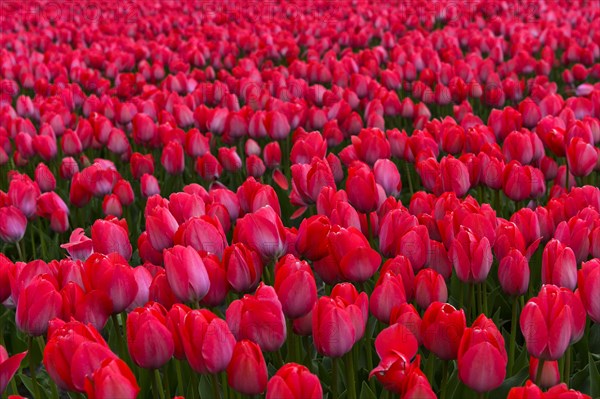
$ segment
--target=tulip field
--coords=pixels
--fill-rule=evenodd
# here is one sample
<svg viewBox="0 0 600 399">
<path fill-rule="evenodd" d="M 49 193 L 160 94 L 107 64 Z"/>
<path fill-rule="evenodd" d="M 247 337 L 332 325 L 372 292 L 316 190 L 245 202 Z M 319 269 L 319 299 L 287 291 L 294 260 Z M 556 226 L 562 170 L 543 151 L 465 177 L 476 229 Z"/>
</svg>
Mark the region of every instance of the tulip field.
<svg viewBox="0 0 600 399">
<path fill-rule="evenodd" d="M 335 399 L 569 399 L 600 399 L 600 2 L 596 0 L 269 0 L 247 1 L 163 0 L 3 0 L 0 4 L 0 388 L 1 398 L 60 399 L 198 398 Z"/>
</svg>

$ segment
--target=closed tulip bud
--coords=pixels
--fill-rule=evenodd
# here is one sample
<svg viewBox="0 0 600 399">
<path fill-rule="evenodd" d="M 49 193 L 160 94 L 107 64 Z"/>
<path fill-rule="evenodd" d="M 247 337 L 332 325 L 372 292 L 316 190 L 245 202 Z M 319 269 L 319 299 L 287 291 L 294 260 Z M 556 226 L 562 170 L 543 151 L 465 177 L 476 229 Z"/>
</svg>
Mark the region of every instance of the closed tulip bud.
<svg viewBox="0 0 600 399">
<path fill-rule="evenodd" d="M 349 281 L 356 282 L 364 282 L 371 278 L 381 264 L 381 257 L 378 252 L 371 248 L 369 242 L 359 230 L 353 227 L 346 229 L 335 226 L 330 231 L 327 238 L 331 255 L 336 263 L 343 277 Z"/>
<path fill-rule="evenodd" d="M 274 168 L 278 167 L 281 163 L 281 159 L 282 155 L 281 153 L 281 149 L 278 142 L 271 142 L 266 144 L 263 151 L 263 158 L 265 163 L 268 168 Z"/>
<path fill-rule="evenodd" d="M 12 177 L 9 184 L 9 188 L 7 193 L 12 205 L 17 208 L 28 218 L 33 218 L 36 212 L 37 200 L 41 193 L 37 183 L 33 182 L 27 175 L 19 175 L 17 174 Z"/>
<path fill-rule="evenodd" d="M 540 388 L 546 389 L 554 386 L 560 383 L 560 375 L 558 365 L 558 361 L 545 361 L 543 364 L 543 369 L 540 375 L 541 376 L 539 381 L 536 380 L 538 373 L 539 361 L 540 360 L 534 357 L 530 357 L 529 368 L 529 376 L 531 381 L 537 384 Z"/>
<path fill-rule="evenodd" d="M 132 399 L 136 398 L 140 390 L 134 375 L 125 362 L 118 358 L 116 359 L 107 359 L 102 362 L 101 367 L 94 372 L 92 376 L 85 381 L 85 392 L 89 398 L 100 399 L 109 399 L 113 398 Z"/>
<path fill-rule="evenodd" d="M 229 306 L 226 312 L 226 317 L 227 323 L 237 340 L 245 339 L 249 339 L 258 344 L 262 350 L 271 352 L 279 349 L 285 341 L 286 337 L 286 324 L 281 304 L 274 289 L 261 283 L 257 289 L 254 295 L 245 295 L 242 299 L 232 302 Z"/>
<path fill-rule="evenodd" d="M 114 314 L 122 312 L 125 309 L 135 300 L 138 290 L 138 286 L 132 268 L 126 263 L 125 259 L 114 253 L 108 256 L 99 253 L 95 253 L 87 259 L 84 265 L 85 273 L 87 277 L 84 282 L 86 290 L 89 291 L 96 289 L 105 292 L 111 300 L 113 305 L 112 312 Z"/>
<path fill-rule="evenodd" d="M 154 172 L 154 160 L 152 154 L 148 154 L 144 155 L 136 152 L 137 153 L 133 153 L 130 159 L 130 166 L 132 175 L 135 180 L 139 180 L 144 174 L 148 174 L 152 175 Z"/>
<path fill-rule="evenodd" d="M 333 174 L 326 160 L 314 157 L 309 164 L 296 164 L 291 166 L 292 180 L 292 192 L 290 195 L 290 199 L 293 205 L 301 206 L 308 205 L 315 203 L 322 188 L 327 187 L 335 188 L 336 186 Z"/>
<path fill-rule="evenodd" d="M 27 218 L 16 206 L 6 206 L 1 208 L 0 209 L 0 240 L 10 243 L 14 243 L 20 241 L 24 236 L 27 226 Z"/>
<path fill-rule="evenodd" d="M 542 284 L 554 284 L 560 287 L 565 287 L 574 290 L 577 284 L 577 262 L 573 251 L 570 247 L 566 246 L 556 239 L 551 239 L 544 249 L 542 257 Z"/>
<path fill-rule="evenodd" d="M 149 210 L 146 215 L 146 231 L 148 235 L 148 238 L 153 248 L 157 251 L 161 251 L 172 246 L 174 241 L 174 237 L 180 225 L 170 211 L 164 207 L 158 206 Z"/>
<path fill-rule="evenodd" d="M 513 248 L 501 259 L 498 268 L 498 278 L 503 291 L 508 295 L 515 296 L 524 295 L 528 288 L 530 277 L 530 272 L 528 260 L 519 250 Z"/>
<path fill-rule="evenodd" d="M 66 157 L 62 159 L 59 169 L 59 175 L 62 179 L 67 180 L 72 179 L 75 174 L 79 171 L 79 167 L 76 160 L 71 157 Z"/>
<path fill-rule="evenodd" d="M 182 174 L 185 168 L 185 158 L 183 148 L 179 142 L 175 141 L 171 141 L 164 147 L 162 152 L 161 159 L 161 163 L 169 175 L 175 175 Z"/>
<path fill-rule="evenodd" d="M 121 202 L 120 202 L 118 197 L 114 194 L 110 194 L 105 196 L 102 203 L 102 210 L 105 216 L 113 216 L 118 218 L 122 216 L 123 211 Z"/>
<path fill-rule="evenodd" d="M 91 236 L 94 251 L 103 254 L 117 253 L 127 260 L 131 258 L 132 252 L 132 247 L 129 239 L 126 219 L 118 220 L 117 218 L 109 216 L 105 220 L 100 219 L 94 222 L 91 229 Z"/>
<path fill-rule="evenodd" d="M 327 144 L 319 132 L 303 133 L 304 134 L 296 139 L 290 153 L 290 159 L 292 164 L 309 164 L 313 158 L 324 159 L 327 152 Z"/>
<path fill-rule="evenodd" d="M 222 147 L 218 149 L 218 159 L 223 168 L 224 169 L 229 172 L 236 172 L 240 170 L 242 166 L 242 161 L 239 155 L 236 150 L 236 147 L 226 148 Z"/>
<path fill-rule="evenodd" d="M 179 327 L 181 334 L 181 338 L 186 357 L 193 370 L 203 374 L 223 372 L 232 359 L 235 343 L 235 339 L 228 327 L 225 321 L 219 318 L 208 310 L 192 310 L 187 313 Z"/>
<path fill-rule="evenodd" d="M 143 307 L 138 308 L 128 314 L 127 321 L 127 338 L 129 353 L 135 364 L 142 368 L 157 369 L 165 365 L 172 358 L 174 351 L 174 343 L 172 335 L 166 324 L 166 310 L 159 303 L 150 303 Z"/>
<path fill-rule="evenodd" d="M 20 292 L 17 304 L 15 323 L 18 329 L 31 336 L 39 336 L 45 334 L 48 328 L 49 321 L 61 315 L 62 302 L 62 298 L 55 285 L 47 275 L 39 275 L 28 283 Z"/>
<path fill-rule="evenodd" d="M 160 189 L 158 181 L 155 176 L 148 174 L 144 174 L 141 178 L 140 186 L 141 188 L 141 193 L 144 198 L 148 198 L 154 195 L 160 194 Z"/>
<path fill-rule="evenodd" d="M 571 307 L 568 305 L 566 296 L 560 294 L 560 289 L 553 285 L 543 285 L 538 296 L 529 300 L 521 312 L 520 321 L 521 330 L 524 336 L 528 351 L 532 356 L 546 360 L 556 360 L 562 357 L 570 342 L 573 328 Z"/>
<path fill-rule="evenodd" d="M 373 174 L 366 165 L 354 164 L 348 169 L 348 178 L 346 182 L 346 190 L 349 202 L 360 212 L 365 213 L 369 213 L 376 210 L 378 206 L 378 202 L 379 195 L 375 178 Z"/>
<path fill-rule="evenodd" d="M 380 321 L 384 323 L 390 323 L 390 319 L 393 309 L 405 304 L 407 300 L 403 282 L 402 276 L 391 271 L 386 271 L 388 272 L 382 273 L 375 286 L 370 298 L 369 304 L 371 313 Z"/>
<path fill-rule="evenodd" d="M 264 175 L 266 171 L 266 167 L 261 158 L 256 155 L 250 155 L 246 160 L 246 172 L 248 176 L 252 176 L 256 178 L 260 178 Z"/>
<path fill-rule="evenodd" d="M 574 176 L 587 176 L 593 171 L 596 166 L 598 159 L 598 154 L 594 146 L 580 137 L 574 137 L 570 142 L 566 150 L 566 153 L 569 170 Z"/>
<path fill-rule="evenodd" d="M 241 340 L 235 344 L 232 357 L 227 369 L 228 384 L 237 391 L 247 395 L 258 395 L 265 391 L 267 387 L 267 368 L 264 357 L 259 346 L 253 342 L 248 340 Z"/>
<path fill-rule="evenodd" d="M 464 282 L 475 283 L 479 283 L 484 282 L 491 268 L 493 259 L 490 245 L 487 237 L 479 238 L 475 236 L 471 230 L 462 226 L 460 231 L 455 238 L 449 251 L 449 255 L 452 260 L 455 270 L 459 279 Z"/>
<path fill-rule="evenodd" d="M 470 180 L 467 166 L 457 159 L 451 156 L 441 158 L 440 167 L 441 187 L 444 192 L 454 192 L 459 197 L 464 196 L 468 191 L 470 187 Z"/>
<path fill-rule="evenodd" d="M 320 381 L 316 375 L 311 373 L 307 367 L 294 363 L 287 363 L 279 369 L 269 381 L 267 386 L 266 399 L 323 399 L 323 393 Z"/>
<path fill-rule="evenodd" d="M 203 216 L 191 218 L 180 226 L 175 235 L 174 240 L 175 244 L 192 247 L 203 254 L 207 253 L 217 255 L 220 259 L 227 244 L 227 240 L 223 229 L 218 220 L 207 215 Z"/>
<path fill-rule="evenodd" d="M 198 175 L 203 179 L 209 181 L 215 180 L 219 178 L 223 170 L 223 166 L 220 164 L 219 160 L 210 153 L 206 153 L 205 155 L 201 156 L 196 159 L 195 170 Z"/>
<path fill-rule="evenodd" d="M 459 349 L 460 342 L 466 328 L 466 318 L 463 310 L 457 310 L 450 304 L 438 302 L 434 302 L 426 309 L 421 326 L 421 334 L 424 346 L 443 360 L 452 360 L 457 358 Z"/>
<path fill-rule="evenodd" d="M 375 162 L 373 170 L 376 182 L 383 187 L 387 195 L 389 195 L 397 197 L 400 193 L 402 186 L 400 174 L 395 164 L 390 159 L 380 159 Z"/>
<path fill-rule="evenodd" d="M 218 306 L 224 303 L 225 299 L 231 288 L 227 278 L 227 272 L 224 265 L 216 255 L 208 254 L 202 258 L 202 259 L 207 271 L 210 282 L 210 288 L 209 290 L 200 303 L 203 305 L 211 307 Z"/>
<path fill-rule="evenodd" d="M 445 281 L 442 275 L 441 275 L 432 269 L 426 268 L 418 272 L 415 278 L 414 285 L 415 283 L 415 298 L 417 305 L 423 309 L 427 309 L 432 302 L 446 302 L 448 298 L 448 292 Z"/>
<path fill-rule="evenodd" d="M 236 292 L 247 292 L 256 288 L 262 275 L 263 265 L 259 255 L 243 243 L 235 243 L 226 248 L 223 255 L 223 264 L 226 271 L 227 281 Z"/>
<path fill-rule="evenodd" d="M 328 255 L 329 252 L 327 242 L 327 236 L 331 228 L 331 224 L 326 216 L 316 215 L 302 220 L 298 233 L 298 239 L 296 242 L 296 248 L 301 255 L 309 260 L 314 261 L 321 259 Z"/>
<path fill-rule="evenodd" d="M 516 161 L 511 161 L 504 169 L 502 180 L 503 181 L 502 188 L 505 194 L 514 201 L 521 201 L 530 198 L 537 198 L 545 193 L 546 187 L 543 175 L 541 171 L 528 165 L 522 166 Z"/>
<path fill-rule="evenodd" d="M 469 387 L 479 393 L 491 391 L 501 385 L 506 375 L 506 367 L 508 360 L 503 337 L 493 322 L 482 314 L 475 321 L 471 327 L 465 330 L 460 343 L 457 362 L 459 375 L 462 382 Z"/>
<path fill-rule="evenodd" d="M 277 258 L 284 254 L 287 248 L 286 237 L 286 232 L 279 216 L 270 206 L 265 206 L 252 213 L 247 214 L 242 218 L 237 221 L 233 234 L 233 242 L 242 242 L 260 254 L 264 260 Z"/>
<path fill-rule="evenodd" d="M 48 192 L 53 191 L 56 187 L 56 180 L 54 176 L 48 167 L 44 163 L 40 163 L 36 168 L 34 173 L 35 177 L 35 181 L 38 185 L 42 193 L 43 192 Z"/>
<path fill-rule="evenodd" d="M 312 312 L 312 331 L 314 343 L 317 351 L 324 356 L 335 357 L 340 357 L 350 351 L 356 340 L 356 333 L 352 318 L 353 314 L 349 313 L 341 300 L 323 296 L 319 298 Z"/>
<path fill-rule="evenodd" d="M 307 262 L 301 261 L 292 255 L 287 255 L 279 260 L 275 267 L 275 280 L 274 287 L 282 306 L 283 313 L 290 319 L 295 319 L 304 316 L 310 312 L 317 300 L 317 289 L 315 280 L 311 269 Z"/>
<path fill-rule="evenodd" d="M 578 290 L 583 304 L 590 318 L 596 323 L 600 323 L 600 261 L 597 259 L 593 259 L 583 263 L 581 268 L 578 273 Z"/>
<path fill-rule="evenodd" d="M 207 293 L 210 287 L 210 282 L 207 271 L 201 257 L 195 249 L 189 246 L 185 247 L 177 245 L 172 248 L 165 250 L 163 254 L 165 269 L 168 281 L 174 294 L 183 302 L 196 302 L 202 299 Z"/>
</svg>

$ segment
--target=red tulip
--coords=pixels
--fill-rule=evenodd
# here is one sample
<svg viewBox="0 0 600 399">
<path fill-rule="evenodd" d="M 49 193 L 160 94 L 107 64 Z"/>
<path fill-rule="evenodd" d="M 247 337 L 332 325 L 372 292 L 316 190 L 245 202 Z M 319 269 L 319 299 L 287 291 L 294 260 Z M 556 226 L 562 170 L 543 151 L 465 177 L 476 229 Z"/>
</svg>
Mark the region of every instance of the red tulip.
<svg viewBox="0 0 600 399">
<path fill-rule="evenodd" d="M 327 144 L 320 132 L 312 132 L 310 133 L 305 133 L 296 139 L 290 153 L 290 160 L 292 164 L 309 164 L 315 158 L 320 159 L 324 159 L 327 153 Z"/>
<path fill-rule="evenodd" d="M 174 342 L 172 334 L 167 327 L 166 320 L 166 309 L 157 303 L 149 303 L 145 307 L 136 309 L 127 315 L 127 339 L 129 352 L 133 361 L 140 367 L 144 368 L 157 369 L 165 365 L 171 358 L 174 352 Z"/>
<path fill-rule="evenodd" d="M 352 227 L 346 229 L 334 226 L 330 231 L 327 237 L 330 250 L 333 260 L 337 265 L 342 275 L 346 280 L 354 282 L 363 282 L 372 277 L 379 267 L 381 263 L 381 256 L 374 250 L 370 246 L 368 240 L 364 237 L 360 231 Z"/>
<path fill-rule="evenodd" d="M 323 395 L 321 384 L 319 378 L 310 372 L 305 366 L 294 363 L 287 363 L 279 369 L 269 381 L 267 386 L 266 397 L 268 399 L 321 399 Z"/>
<path fill-rule="evenodd" d="M 85 392 L 90 399 L 109 399 L 113 398 L 132 399 L 136 398 L 140 390 L 133 374 L 125 362 L 120 359 L 105 359 L 102 363 L 100 368 L 96 370 L 90 378 L 85 381 Z"/>
<path fill-rule="evenodd" d="M 228 327 L 225 321 L 219 318 L 208 310 L 192 310 L 187 313 L 179 327 L 181 334 L 181 338 L 186 357 L 192 368 L 196 372 L 205 374 L 210 373 L 218 373 L 224 371 L 230 363 L 234 351 L 235 339 Z"/>
<path fill-rule="evenodd" d="M 593 171 L 596 166 L 598 159 L 598 153 L 592 144 L 579 137 L 574 137 L 570 142 L 567 148 L 566 153 L 569 170 L 574 176 L 587 176 Z"/>
<path fill-rule="evenodd" d="M 393 309 L 406 303 L 407 300 L 402 276 L 391 271 L 387 271 L 381 274 L 375 286 L 370 298 L 370 312 L 380 321 L 386 323 L 390 323 L 390 319 Z"/>
<path fill-rule="evenodd" d="M 493 259 L 489 242 L 487 238 L 478 239 L 470 229 L 461 226 L 460 230 L 452 244 L 449 253 L 458 277 L 462 282 L 477 283 L 484 282 L 491 268 Z"/>
<path fill-rule="evenodd" d="M 503 182 L 502 187 L 505 194 L 514 201 L 519 201 L 531 198 L 535 198 L 539 197 L 545 193 L 546 187 L 543 175 L 540 170 L 527 165 L 522 167 L 517 161 L 511 161 L 504 169 L 502 180 Z"/>
<path fill-rule="evenodd" d="M 470 187 L 469 173 L 467 167 L 459 160 L 451 156 L 442 158 L 440 165 L 440 171 L 441 187 L 444 192 L 454 192 L 459 197 L 464 196 L 468 191 Z"/>
<path fill-rule="evenodd" d="M 323 296 L 318 300 L 312 313 L 312 331 L 314 343 L 317 351 L 325 356 L 334 357 L 340 357 L 350 351 L 356 340 L 356 333 L 352 318 L 352 314 L 348 312 L 346 308 L 341 300 Z"/>
<path fill-rule="evenodd" d="M 174 247 L 164 251 L 164 261 L 167 278 L 173 292 L 182 302 L 196 302 L 202 299 L 207 293 L 210 287 L 210 282 L 206 268 L 199 254 L 194 248 L 177 245 Z"/>
<path fill-rule="evenodd" d="M 448 298 L 448 291 L 443 276 L 432 269 L 426 268 L 428 269 L 423 269 L 417 273 L 414 283 L 415 291 L 415 298 L 417 305 L 423 309 L 427 309 L 432 302 L 446 302 Z"/>
<path fill-rule="evenodd" d="M 94 251 L 103 254 L 117 253 L 127 260 L 131 258 L 132 252 L 132 247 L 129 241 L 127 223 L 126 219 L 117 220 L 119 219 L 110 216 L 103 220 L 101 219 L 95 221 L 91 229 L 91 235 Z"/>
<path fill-rule="evenodd" d="M 226 312 L 226 321 L 237 340 L 249 339 L 258 344 L 262 350 L 271 352 L 277 350 L 284 344 L 287 335 L 285 319 L 280 302 L 274 289 L 261 282 L 254 295 L 246 295 L 240 300 L 233 301 L 229 306 Z"/>
<path fill-rule="evenodd" d="M 290 319 L 295 319 L 304 316 L 310 312 L 317 300 L 317 289 L 315 280 L 311 269 L 308 263 L 300 260 L 292 255 L 287 255 L 279 260 L 275 267 L 275 280 L 274 287 L 282 306 L 283 313 Z"/>
<path fill-rule="evenodd" d="M 291 166 L 292 180 L 292 191 L 290 198 L 292 204 L 299 206 L 309 205 L 315 203 L 322 188 L 327 187 L 336 188 L 334 177 L 328 163 L 323 159 L 314 157 L 309 164 L 296 164 Z"/>
<path fill-rule="evenodd" d="M 179 142 L 175 141 L 170 141 L 163 149 L 161 159 L 161 163 L 167 172 L 167 173 L 171 175 L 175 175 L 183 173 L 185 166 L 185 158 L 184 154 L 183 147 Z"/>
<path fill-rule="evenodd" d="M 564 245 L 556 239 L 552 239 L 545 247 L 542 257 L 542 284 L 554 284 L 560 287 L 565 287 L 574 290 L 577 284 L 577 265 L 574 253 L 571 248 Z"/>
<path fill-rule="evenodd" d="M 596 323 L 600 323 L 600 261 L 597 259 L 593 259 L 588 262 L 584 262 L 578 273 L 578 288 L 582 302 L 590 318 Z"/>
<path fill-rule="evenodd" d="M 234 348 L 232 357 L 227 369 L 228 384 L 237 391 L 247 395 L 255 395 L 263 393 L 267 387 L 267 367 L 262 352 L 258 345 L 248 340 L 244 339 L 236 343 Z"/>
<path fill-rule="evenodd" d="M 268 259 L 277 258 L 284 254 L 287 248 L 286 239 L 285 241 L 286 233 L 280 218 L 270 206 L 266 206 L 257 210 L 253 213 L 249 213 L 242 218 L 238 220 L 233 233 L 233 242 L 241 242 L 247 245 L 261 255 L 264 260 Z"/>
<path fill-rule="evenodd" d="M 514 387 L 509 391 L 507 399 L 542 399 L 544 396 L 544 394 L 540 388 L 534 384 L 531 380 L 527 380 L 525 387 Z"/>
<path fill-rule="evenodd" d="M 10 381 L 18 370 L 22 361 L 27 354 L 27 351 L 20 353 L 10 357 L 5 348 L 0 345 L 0 393 L 4 393 Z M 320 390 L 320 385 L 317 378 L 317 383 Z"/>
<path fill-rule="evenodd" d="M 327 236 L 331 228 L 331 224 L 326 216 L 316 215 L 302 220 L 298 233 L 298 239 L 296 242 L 296 248 L 301 255 L 309 260 L 314 261 L 321 259 L 328 255 L 329 251 L 329 248 L 327 244 Z"/>
<path fill-rule="evenodd" d="M 226 270 L 227 276 L 227 280 L 234 290 L 238 292 L 245 292 L 253 290 L 258 284 L 262 275 L 263 265 L 259 255 L 242 243 L 235 243 L 225 249 L 223 256 L 223 264 Z"/>
<path fill-rule="evenodd" d="M 567 399 L 571 398 L 576 399 L 592 399 L 591 396 L 582 393 L 568 388 L 567 384 L 561 383 L 551 388 L 546 392 L 542 395 L 546 399 Z"/>
<path fill-rule="evenodd" d="M 154 195 L 160 194 L 160 187 L 158 181 L 154 175 L 148 174 L 143 174 L 140 180 L 141 193 L 144 198 L 148 198 Z"/>
<path fill-rule="evenodd" d="M 51 278 L 47 275 L 38 275 L 25 286 L 20 292 L 17 304 L 15 323 L 19 330 L 33 336 L 38 336 L 42 335 L 47 331 L 49 321 L 60 315 L 62 304 L 62 298 Z"/>
<path fill-rule="evenodd" d="M 427 309 L 423 317 L 421 328 L 421 334 L 424 346 L 443 360 L 452 360 L 457 358 L 460 343 L 466 327 L 466 322 L 465 315 L 463 310 L 457 310 L 450 304 L 438 302 L 433 302 Z"/>
<path fill-rule="evenodd" d="M 390 317 L 389 324 L 401 324 L 407 328 L 415 337 L 419 345 L 423 344 L 422 343 L 421 332 L 421 327 L 422 321 L 420 315 L 412 304 L 405 303 L 393 308 Z"/>
<path fill-rule="evenodd" d="M 522 310 L 520 318 L 520 326 L 524 336 L 528 352 L 534 357 L 549 360 L 556 360 L 562 357 L 570 342 L 573 326 L 572 322 L 573 318 L 571 310 L 564 295 L 559 295 L 560 289 L 553 285 L 544 285 L 537 297 L 530 299 Z"/>
<path fill-rule="evenodd" d="M 476 319 L 471 327 L 465 330 L 460 343 L 457 362 L 460 380 L 466 385 L 477 392 L 488 392 L 500 386 L 504 380 L 506 373 L 506 367 L 508 360 L 503 337 L 493 322 L 482 314 Z"/>
<path fill-rule="evenodd" d="M 1 208 L 0 209 L 0 240 L 10 243 L 19 242 L 23 237 L 27 227 L 27 218 L 16 206 L 6 206 Z"/>
<path fill-rule="evenodd" d="M 125 309 L 135 300 L 138 290 L 137 283 L 132 268 L 128 265 L 124 259 L 115 254 L 108 256 L 96 253 L 87 259 L 84 265 L 85 273 L 87 277 L 85 281 L 85 287 L 88 292 L 95 289 L 105 292 L 111 300 L 113 306 L 112 313 L 116 314 L 121 312 Z"/>
<path fill-rule="evenodd" d="M 419 224 L 417 218 L 409 214 L 406 210 L 398 209 L 394 209 L 386 214 L 380 221 L 379 238 L 379 248 L 384 256 L 393 257 L 398 255 L 402 255 L 409 259 L 414 271 L 418 271 L 424 266 L 427 261 L 430 241 L 428 232 L 426 227 Z"/>
<path fill-rule="evenodd" d="M 348 178 L 346 182 L 346 191 L 348 194 L 348 201 L 360 212 L 365 213 L 369 213 L 377 209 L 379 202 L 379 194 L 377 185 L 375 181 L 375 177 L 368 167 L 365 164 L 352 164 L 348 170 Z"/>
<path fill-rule="evenodd" d="M 513 248 L 501 259 L 498 268 L 498 278 L 503 291 L 508 295 L 517 296 L 525 294 L 529 286 L 530 274 L 529 264 L 527 258 L 518 250 Z"/>
<path fill-rule="evenodd" d="M 386 194 L 397 197 L 399 195 L 402 188 L 402 184 L 400 174 L 395 164 L 390 159 L 380 159 L 375 162 L 373 170 L 374 172 L 375 181 L 384 188 Z"/>
<path fill-rule="evenodd" d="M 139 180 L 143 175 L 147 174 L 152 175 L 154 172 L 154 160 L 152 154 L 148 154 L 144 155 L 136 152 L 137 153 L 133 153 L 130 159 L 130 166 L 132 175 L 135 180 Z"/>
<path fill-rule="evenodd" d="M 148 235 L 148 238 L 153 248 L 157 251 L 161 251 L 172 246 L 175 234 L 179 227 L 177 220 L 167 208 L 162 206 L 157 206 L 146 212 L 146 231 Z"/>
<path fill-rule="evenodd" d="M 554 386 L 560 383 L 560 375 L 558 365 L 558 361 L 545 361 L 543 364 L 543 369 L 541 375 L 540 381 L 536 381 L 538 373 L 539 361 L 536 357 L 530 357 L 529 370 L 529 374 L 530 380 L 537 384 L 540 388 L 546 389 Z"/>
<path fill-rule="evenodd" d="M 357 136 L 351 136 L 352 144 L 357 155 L 360 160 L 372 166 L 378 159 L 383 159 L 390 158 L 391 154 L 391 149 L 390 144 L 387 140 L 384 133 L 380 130 L 376 128 L 370 129 L 362 129 Z"/>
</svg>

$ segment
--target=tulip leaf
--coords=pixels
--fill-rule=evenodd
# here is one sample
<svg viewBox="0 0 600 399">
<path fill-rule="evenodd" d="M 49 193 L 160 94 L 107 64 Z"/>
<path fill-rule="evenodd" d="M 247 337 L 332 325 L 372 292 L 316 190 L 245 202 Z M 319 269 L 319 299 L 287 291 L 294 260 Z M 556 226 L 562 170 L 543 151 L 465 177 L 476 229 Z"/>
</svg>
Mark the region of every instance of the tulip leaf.
<svg viewBox="0 0 600 399">
<path fill-rule="evenodd" d="M 589 362 L 589 370 L 590 382 L 591 386 L 590 387 L 590 391 L 592 398 L 596 398 L 600 397 L 600 374 L 594 359 L 591 353 L 588 354 Z"/>
<path fill-rule="evenodd" d="M 363 380 L 360 395 L 359 399 L 377 399 L 377 397 L 375 393 L 371 390 L 367 382 Z"/>
<path fill-rule="evenodd" d="M 523 386 L 525 382 L 529 376 L 529 367 L 527 366 L 520 369 L 518 373 L 511 377 L 506 379 L 505 380 L 500 387 L 491 392 L 489 398 L 492 399 L 504 399 L 508 396 L 508 392 L 514 387 L 518 387 Z"/>
<path fill-rule="evenodd" d="M 32 395 L 32 398 L 36 390 L 32 381 L 31 377 L 27 376 L 22 373 L 19 376 L 21 380 L 27 389 Z M 44 389 L 40 389 L 39 392 L 42 397 L 42 398 L 39 399 L 46 398 L 47 398 L 46 392 Z"/>
<path fill-rule="evenodd" d="M 589 342 L 589 352 L 596 354 L 600 354 L 600 324 L 594 323 L 590 326 L 589 333 Z"/>
</svg>

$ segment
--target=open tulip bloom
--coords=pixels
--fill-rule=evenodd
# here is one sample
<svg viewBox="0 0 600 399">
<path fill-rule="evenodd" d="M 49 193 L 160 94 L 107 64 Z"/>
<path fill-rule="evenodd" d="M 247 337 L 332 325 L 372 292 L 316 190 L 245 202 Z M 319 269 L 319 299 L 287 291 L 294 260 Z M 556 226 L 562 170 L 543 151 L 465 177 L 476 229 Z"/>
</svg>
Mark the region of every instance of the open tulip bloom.
<svg viewBox="0 0 600 399">
<path fill-rule="evenodd" d="M 131 0 L 127 2 L 3 2 L 0 23 L 0 329 L 0 395 L 11 398 L 232 398 L 303 399 L 600 398 L 600 5 L 598 1 L 443 0 L 433 1 L 218 2 Z"/>
</svg>

